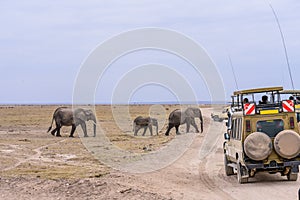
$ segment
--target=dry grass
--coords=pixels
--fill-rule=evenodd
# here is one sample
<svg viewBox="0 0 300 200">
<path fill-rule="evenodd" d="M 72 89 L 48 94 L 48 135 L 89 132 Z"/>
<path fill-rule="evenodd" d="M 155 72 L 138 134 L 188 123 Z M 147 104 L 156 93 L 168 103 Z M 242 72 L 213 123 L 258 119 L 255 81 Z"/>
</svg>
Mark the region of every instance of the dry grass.
<svg viewBox="0 0 300 200">
<path fill-rule="evenodd" d="M 32 176 L 52 179 L 61 178 L 73 178 L 100 177 L 109 173 L 111 169 L 98 161 L 84 146 L 78 136 L 82 134 L 82 130 L 79 126 L 77 130 L 76 138 L 68 138 L 71 127 L 62 127 L 62 138 L 55 137 L 46 132 L 51 123 L 53 112 L 59 106 L 53 105 L 45 106 L 0 106 L 0 113 L 0 176 Z M 172 105 L 167 105 L 159 107 L 160 111 L 150 105 L 144 105 L 130 106 L 128 109 L 129 115 L 123 112 L 124 106 L 97 105 L 95 109 L 98 122 L 98 127 L 101 127 L 111 142 L 119 148 L 132 152 L 145 153 L 159 149 L 171 140 L 175 136 L 166 137 L 164 134 L 166 127 L 165 123 L 169 113 L 180 106 Z M 146 116 L 150 113 L 161 121 L 159 135 L 150 136 L 148 130 L 145 137 L 139 136 L 134 138 L 132 130 L 132 120 L 139 115 Z M 92 124 L 87 122 L 88 134 L 92 136 Z M 116 120 L 116 116 L 122 120 Z"/>
</svg>

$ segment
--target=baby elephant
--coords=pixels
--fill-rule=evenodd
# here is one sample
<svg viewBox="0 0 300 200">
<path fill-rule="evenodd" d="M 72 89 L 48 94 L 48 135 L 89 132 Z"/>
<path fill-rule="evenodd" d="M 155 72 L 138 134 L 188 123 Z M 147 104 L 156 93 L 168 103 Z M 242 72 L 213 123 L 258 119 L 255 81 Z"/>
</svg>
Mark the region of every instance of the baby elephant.
<svg viewBox="0 0 300 200">
<path fill-rule="evenodd" d="M 139 116 L 134 120 L 133 125 L 134 136 L 137 136 L 138 131 L 142 128 L 144 128 L 144 131 L 142 135 L 144 136 L 146 132 L 147 128 L 149 128 L 152 137 L 152 126 L 156 126 L 156 133 L 158 136 L 158 124 L 157 119 L 148 117 L 146 117 Z"/>
</svg>

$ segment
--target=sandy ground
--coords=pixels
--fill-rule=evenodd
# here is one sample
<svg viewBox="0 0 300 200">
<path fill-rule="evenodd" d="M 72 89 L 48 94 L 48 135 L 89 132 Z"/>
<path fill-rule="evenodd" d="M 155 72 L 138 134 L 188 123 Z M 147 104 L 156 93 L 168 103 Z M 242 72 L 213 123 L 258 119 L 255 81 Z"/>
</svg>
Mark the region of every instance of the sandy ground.
<svg viewBox="0 0 300 200">
<path fill-rule="evenodd" d="M 222 144 L 225 127 L 223 123 L 211 121 L 210 114 L 213 108 L 201 107 L 204 117 L 204 133 L 195 133 L 193 128 L 190 133 L 184 133 L 185 126 L 181 127 L 182 135 L 176 136 L 173 129 L 170 137 L 163 136 L 167 126 L 163 123 L 169 113 L 179 106 L 169 105 L 162 106 L 165 112 L 156 112 L 156 117 L 160 118 L 161 125 L 158 136 L 150 136 L 148 131 L 146 137 L 133 137 L 131 120 L 138 115 L 147 115 L 153 107 L 146 105 L 142 106 L 133 106 L 129 107 L 130 119 L 123 120 L 119 126 L 114 121 L 115 117 L 110 106 L 96 106 L 97 118 L 100 126 L 114 146 L 129 152 L 145 156 L 167 148 L 174 141 L 192 141 L 186 151 L 172 163 L 160 169 L 145 173 L 129 173 L 118 170 L 104 164 L 101 160 L 96 159 L 95 152 L 85 148 L 83 139 L 79 138 L 82 133 L 81 128 L 77 129 L 75 138 L 68 138 L 70 127 L 63 128 L 63 137 L 57 138 L 46 132 L 50 124 L 53 111 L 58 106 L 0 106 L 0 199 L 216 199 L 297 199 L 297 194 L 299 187 L 299 181 L 290 182 L 279 175 L 259 174 L 254 178 L 250 179 L 250 183 L 241 185 L 237 183 L 236 176 L 227 177 L 224 172 Z M 89 135 L 91 135 L 92 125 L 88 123 L 89 129 Z M 87 140 L 93 140 L 92 136 Z M 170 156 L 174 155 L 170 151 Z"/>
</svg>

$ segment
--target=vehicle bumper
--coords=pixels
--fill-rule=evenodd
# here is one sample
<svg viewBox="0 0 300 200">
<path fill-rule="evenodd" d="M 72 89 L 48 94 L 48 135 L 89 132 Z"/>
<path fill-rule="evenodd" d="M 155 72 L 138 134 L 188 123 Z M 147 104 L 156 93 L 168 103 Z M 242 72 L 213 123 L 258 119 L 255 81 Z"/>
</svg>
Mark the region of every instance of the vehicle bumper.
<svg viewBox="0 0 300 200">
<path fill-rule="evenodd" d="M 257 163 L 253 164 L 246 164 L 246 166 L 249 170 L 254 169 L 266 171 L 278 170 L 282 169 L 282 170 L 286 168 L 286 167 L 290 167 L 292 172 L 294 173 L 298 173 L 299 172 L 299 168 L 298 166 L 300 165 L 300 161 L 287 161 L 282 163 L 278 163 L 275 161 L 271 161 L 270 164 Z"/>
</svg>

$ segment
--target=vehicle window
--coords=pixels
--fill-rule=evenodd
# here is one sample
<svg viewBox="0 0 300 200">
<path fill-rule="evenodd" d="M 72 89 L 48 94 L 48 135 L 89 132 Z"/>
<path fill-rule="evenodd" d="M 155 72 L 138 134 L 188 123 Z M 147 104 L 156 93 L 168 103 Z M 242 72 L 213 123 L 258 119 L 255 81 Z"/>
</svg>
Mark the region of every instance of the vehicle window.
<svg viewBox="0 0 300 200">
<path fill-rule="evenodd" d="M 284 124 L 283 120 L 279 119 L 276 119 L 274 120 L 258 121 L 257 124 L 257 131 L 266 133 L 268 136 L 272 138 L 276 136 L 280 131 L 284 130 Z"/>
<path fill-rule="evenodd" d="M 242 120 L 240 117 L 238 120 L 237 136 L 237 139 L 240 140 L 241 139 L 242 125 Z"/>
<path fill-rule="evenodd" d="M 235 139 L 236 137 L 236 119 L 232 120 L 232 138 Z"/>
<path fill-rule="evenodd" d="M 241 138 L 242 123 L 242 119 L 240 118 L 232 120 L 232 138 L 235 139 L 240 140 Z"/>
<path fill-rule="evenodd" d="M 239 129 L 239 119 L 236 119 L 236 124 L 235 135 L 235 139 L 238 139 Z"/>
</svg>

